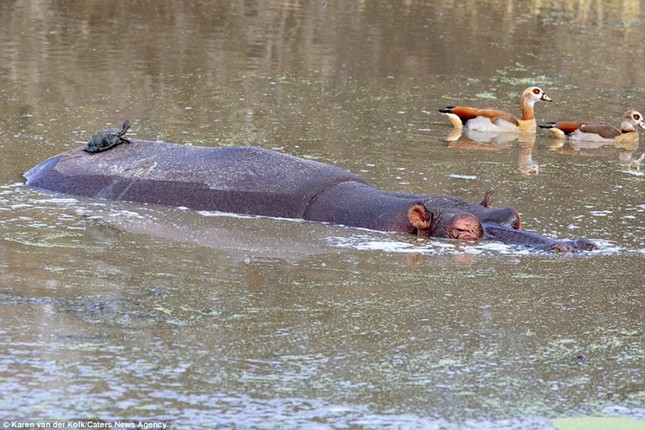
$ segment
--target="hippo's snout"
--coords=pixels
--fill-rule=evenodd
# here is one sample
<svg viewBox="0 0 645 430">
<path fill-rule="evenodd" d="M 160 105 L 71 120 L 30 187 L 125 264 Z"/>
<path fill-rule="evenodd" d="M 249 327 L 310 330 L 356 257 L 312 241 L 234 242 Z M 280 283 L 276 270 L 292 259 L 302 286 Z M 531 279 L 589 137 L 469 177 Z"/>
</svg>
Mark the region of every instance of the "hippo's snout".
<svg viewBox="0 0 645 430">
<path fill-rule="evenodd" d="M 590 240 L 586 238 L 582 238 L 575 240 L 567 240 L 557 241 L 553 248 L 555 250 L 565 252 L 590 251 L 593 251 L 599 248 L 597 244 Z"/>
<path fill-rule="evenodd" d="M 477 241 L 483 236 L 484 231 L 477 217 L 471 213 L 465 212 L 450 212 L 440 214 L 435 221 L 431 236 L 438 237 L 470 241 Z"/>
<path fill-rule="evenodd" d="M 577 250 L 591 251 L 599 249 L 598 245 L 592 241 L 586 238 L 580 238 L 575 241 L 575 246 Z"/>
<path fill-rule="evenodd" d="M 574 241 L 570 240 L 558 240 L 550 238 L 531 232 L 510 228 L 494 223 L 483 223 L 485 233 L 483 239 L 499 241 L 506 244 L 526 246 L 550 251 L 565 252 L 590 251 L 598 249 L 598 246 L 590 240 L 585 238 L 578 239 Z"/>
</svg>

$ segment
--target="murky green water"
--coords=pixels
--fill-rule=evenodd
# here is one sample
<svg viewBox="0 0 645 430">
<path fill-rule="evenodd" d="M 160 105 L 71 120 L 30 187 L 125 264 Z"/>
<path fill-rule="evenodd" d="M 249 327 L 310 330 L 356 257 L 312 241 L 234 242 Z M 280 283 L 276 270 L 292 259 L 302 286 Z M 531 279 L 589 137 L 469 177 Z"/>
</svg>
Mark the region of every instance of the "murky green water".
<svg viewBox="0 0 645 430">
<path fill-rule="evenodd" d="M 0 300 L 0 420 L 162 420 L 180 428 L 568 428 L 574 423 L 637 429 L 645 419 L 643 308 L 645 256 L 645 178 L 638 160 L 644 148 L 560 144 L 539 131 L 534 140 L 451 138 L 451 126 L 436 110 L 452 103 L 498 106 L 517 113 L 519 94 L 527 85 L 540 84 L 555 102 L 536 106 L 538 121 L 593 118 L 617 124 L 626 109 L 645 110 L 644 7 L 640 1 L 556 2 L 265 1 L 40 1 L 0 1 Z M 545 255 L 493 244 L 465 245 L 306 222 L 241 217 L 78 199 L 36 192 L 23 185 L 22 173 L 44 159 L 85 142 L 94 131 L 130 118 L 136 137 L 212 146 L 250 144 L 339 165 L 386 189 L 418 193 L 439 193 L 479 200 L 486 190 L 495 189 L 494 204 L 518 207 L 527 229 L 558 237 L 590 237 L 601 245 L 600 251 L 582 255 Z"/>
</svg>

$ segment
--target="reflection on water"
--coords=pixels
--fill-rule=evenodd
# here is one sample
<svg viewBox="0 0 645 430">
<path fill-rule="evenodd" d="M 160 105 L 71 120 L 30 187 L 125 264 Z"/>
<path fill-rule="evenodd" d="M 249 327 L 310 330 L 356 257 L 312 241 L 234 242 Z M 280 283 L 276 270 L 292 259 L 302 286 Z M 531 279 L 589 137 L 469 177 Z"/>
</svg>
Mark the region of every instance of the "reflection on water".
<svg viewBox="0 0 645 430">
<path fill-rule="evenodd" d="M 540 171 L 540 166 L 533 158 L 536 136 L 532 134 L 501 133 L 463 129 L 453 129 L 445 139 L 449 147 L 459 149 L 474 151 L 517 151 L 517 162 L 519 171 L 527 175 L 537 175 Z M 552 139 L 545 145 L 551 150 L 556 150 L 563 154 L 576 155 L 583 153 L 590 156 L 594 156 L 594 151 L 613 148 L 619 165 L 628 172 L 636 172 L 640 170 L 640 166 L 645 157 L 645 153 L 638 152 L 639 142 L 607 142 L 585 141 L 571 141 L 563 139 Z M 603 151 L 597 156 L 604 156 L 608 151 Z"/>
<path fill-rule="evenodd" d="M 509 151 L 515 146 L 517 146 L 517 158 L 518 168 L 520 172 L 526 175 L 538 175 L 540 168 L 539 164 L 532 157 L 536 136 L 531 133 L 520 133 L 492 132 L 464 129 L 454 129 L 445 140 L 449 143 L 449 147 L 476 151 L 480 150 L 489 151 L 498 151 L 505 150 Z"/>
<path fill-rule="evenodd" d="M 645 153 L 637 152 L 639 145 L 639 141 L 631 142 L 604 142 L 582 141 L 571 141 L 560 139 L 554 139 L 548 144 L 550 149 L 559 151 L 564 154 L 575 155 L 586 154 L 584 155 L 604 154 L 609 150 L 617 157 L 619 165 L 627 171 L 636 171 L 640 170 L 640 165 L 645 157 Z"/>
<path fill-rule="evenodd" d="M 9 0 L 0 2 L 0 280 L 0 410 L 24 419 L 81 418 L 157 418 L 195 427 L 287 427 L 552 428 L 558 417 L 619 416 L 618 428 L 643 419 L 642 313 L 645 200 L 639 148 L 585 147 L 554 141 L 540 130 L 533 138 L 463 135 L 446 140 L 450 127 L 436 109 L 458 102 L 516 110 L 518 91 L 539 84 L 555 101 L 537 110 L 538 121 L 572 117 L 617 118 L 627 105 L 642 111 L 644 80 L 643 10 L 640 0 L 431 2 L 415 1 L 223 1 Z M 563 238 L 586 236 L 601 244 L 601 250 L 581 257 L 533 253 L 493 244 L 460 244 L 312 223 L 245 217 L 64 198 L 26 189 L 21 174 L 43 159 L 86 142 L 95 131 L 131 118 L 136 137 L 213 146 L 252 144 L 338 165 L 385 189 L 410 193 L 450 194 L 478 202 L 485 191 L 495 189 L 493 206 L 517 206 L 528 230 Z"/>
</svg>

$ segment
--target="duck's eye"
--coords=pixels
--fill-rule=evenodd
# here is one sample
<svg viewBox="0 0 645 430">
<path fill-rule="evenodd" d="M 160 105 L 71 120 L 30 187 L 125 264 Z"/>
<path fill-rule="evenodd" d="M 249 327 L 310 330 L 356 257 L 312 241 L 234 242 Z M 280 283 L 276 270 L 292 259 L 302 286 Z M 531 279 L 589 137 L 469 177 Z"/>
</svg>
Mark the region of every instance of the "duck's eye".
<svg viewBox="0 0 645 430">
<path fill-rule="evenodd" d="M 538 88 L 534 88 L 533 91 L 533 92 L 535 95 L 539 95 L 541 92 L 542 91 Z"/>
<path fill-rule="evenodd" d="M 638 114 L 633 114 L 633 119 L 637 121 L 639 121 L 641 118 L 642 117 Z"/>
</svg>

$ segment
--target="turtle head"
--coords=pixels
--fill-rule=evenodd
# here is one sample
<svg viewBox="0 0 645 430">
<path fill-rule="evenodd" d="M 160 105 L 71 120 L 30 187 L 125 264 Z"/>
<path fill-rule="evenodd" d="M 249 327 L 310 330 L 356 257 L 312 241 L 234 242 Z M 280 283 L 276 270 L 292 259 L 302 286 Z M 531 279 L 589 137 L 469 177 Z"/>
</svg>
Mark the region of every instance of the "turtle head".
<svg viewBox="0 0 645 430">
<path fill-rule="evenodd" d="M 131 125 L 130 121 L 126 119 L 123 123 L 121 132 L 119 134 L 120 137 L 125 135 L 130 127 Z"/>
</svg>

